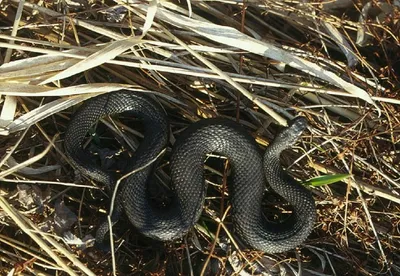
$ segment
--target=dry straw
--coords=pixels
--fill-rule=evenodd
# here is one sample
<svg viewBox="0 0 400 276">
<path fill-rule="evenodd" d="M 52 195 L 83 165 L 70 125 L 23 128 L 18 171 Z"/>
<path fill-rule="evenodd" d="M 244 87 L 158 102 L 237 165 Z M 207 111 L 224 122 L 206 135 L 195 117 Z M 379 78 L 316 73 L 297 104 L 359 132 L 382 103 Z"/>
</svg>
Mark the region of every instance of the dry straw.
<svg viewBox="0 0 400 276">
<path fill-rule="evenodd" d="M 208 269 L 207 265 L 218 264 L 227 275 L 230 266 L 239 276 L 279 268 L 281 272 L 308 273 L 313 275 L 372 274 L 400 275 L 398 250 L 400 246 L 398 223 L 399 219 L 400 156 L 399 77 L 394 70 L 399 62 L 399 3 L 348 1 L 311 2 L 238 0 L 190 1 L 179 3 L 160 1 L 0 1 L 2 22 L 0 40 L 3 56 L 0 68 L 0 168 L 0 221 L 2 233 L 0 237 L 0 257 L 5 266 L 0 268 L 1 275 L 17 272 L 47 275 L 61 270 L 70 275 L 86 275 L 144 273 L 195 275 Z M 51 187 L 54 198 L 63 197 L 81 218 L 74 229 L 77 236 L 83 238 L 83 233 L 94 233 L 106 211 L 86 200 L 87 191 L 100 190 L 91 180 L 76 176 L 63 152 L 62 143 L 63 132 L 74 107 L 93 96 L 124 89 L 155 95 L 170 116 L 172 128 L 171 141 L 191 122 L 203 118 L 220 116 L 237 120 L 249 129 L 261 145 L 268 145 L 279 125 L 285 125 L 296 113 L 306 116 L 311 124 L 300 144 L 284 158 L 283 163 L 295 177 L 305 180 L 319 175 L 345 173 L 352 176 L 340 183 L 312 188 L 317 204 L 319 215 L 315 230 L 302 251 L 267 257 L 246 248 L 231 231 L 229 205 L 223 198 L 230 195 L 225 188 L 226 174 L 206 165 L 210 194 L 202 220 L 185 240 L 169 244 L 160 251 L 137 239 L 137 234 L 117 228 L 116 250 L 111 262 L 104 255 L 69 247 L 38 228 L 43 219 L 52 213 L 53 202 L 46 202 L 47 209 L 41 214 L 24 213 L 12 195 L 20 183 Z M 110 124 L 106 120 L 104 126 L 112 125 L 133 143 L 142 136 L 121 121 Z M 162 161 L 159 179 L 167 179 L 167 163 Z M 10 236 L 19 230 L 26 234 L 23 243 Z"/>
</svg>

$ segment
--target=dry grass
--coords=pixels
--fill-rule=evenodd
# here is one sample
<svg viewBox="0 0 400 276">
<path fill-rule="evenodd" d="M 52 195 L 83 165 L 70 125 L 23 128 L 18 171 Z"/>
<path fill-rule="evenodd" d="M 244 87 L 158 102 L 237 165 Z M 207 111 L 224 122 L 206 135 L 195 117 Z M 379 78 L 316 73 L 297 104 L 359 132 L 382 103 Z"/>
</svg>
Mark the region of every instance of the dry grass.
<svg viewBox="0 0 400 276">
<path fill-rule="evenodd" d="M 200 275 L 206 263 L 215 270 L 207 275 L 279 273 L 310 275 L 400 275 L 400 217 L 400 86 L 399 7 L 385 2 L 345 1 L 303 2 L 261 0 L 239 1 L 235 0 L 171 2 L 69 0 L 51 1 L 0 0 L 0 59 L 0 105 L 2 109 L 0 126 L 0 275 L 158 275 Z M 353 175 L 342 182 L 311 188 L 317 203 L 318 217 L 314 230 L 305 244 L 295 251 L 271 255 L 249 249 L 235 236 L 230 223 L 229 192 L 225 190 L 227 168 L 212 161 L 206 169 L 209 185 L 205 209 L 198 225 L 184 240 L 163 244 L 142 237 L 126 222 L 119 222 L 114 229 L 116 236 L 116 252 L 114 256 L 90 248 L 90 237 L 104 218 L 108 205 L 107 196 L 90 180 L 77 176 L 63 153 L 63 134 L 76 104 L 88 98 L 123 88 L 127 88 L 156 94 L 170 116 L 174 139 L 188 124 L 201 118 L 220 116 L 236 118 L 252 132 L 262 146 L 267 145 L 278 128 L 298 113 L 307 116 L 311 127 L 295 148 L 284 155 L 283 163 L 296 178 L 304 180 L 326 174 L 347 173 Z M 285 209 L 274 197 L 265 204 Z M 166 177 L 167 158 L 161 164 L 160 175 Z M 141 137 L 132 130 L 131 136 Z"/>
</svg>

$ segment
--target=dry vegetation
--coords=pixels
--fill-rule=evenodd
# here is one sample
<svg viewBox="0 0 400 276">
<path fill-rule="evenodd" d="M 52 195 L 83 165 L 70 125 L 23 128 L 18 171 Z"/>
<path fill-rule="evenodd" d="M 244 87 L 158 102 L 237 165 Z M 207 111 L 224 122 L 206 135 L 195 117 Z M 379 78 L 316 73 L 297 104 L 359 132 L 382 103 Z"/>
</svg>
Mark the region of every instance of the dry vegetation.
<svg viewBox="0 0 400 276">
<path fill-rule="evenodd" d="M 400 275 L 400 165 L 400 96 L 399 1 L 318 1 L 222 0 L 170 2 L 70 0 L 49 1 L 2 0 L 0 4 L 0 95 L 1 119 L 0 124 L 0 275 L 160 275 L 200 275 L 202 268 L 207 275 L 266 275 Z M 318 216 L 313 233 L 299 249 L 281 254 L 265 254 L 246 248 L 232 230 L 229 212 L 229 192 L 224 189 L 225 172 L 220 162 L 209 162 L 206 172 L 210 185 L 203 215 L 197 227 L 183 240 L 165 244 L 143 238 L 125 220 L 114 226 L 116 253 L 112 256 L 91 247 L 95 230 L 104 219 L 109 206 L 108 196 L 96 184 L 76 173 L 63 153 L 63 136 L 68 120 L 79 103 L 89 97 L 123 88 L 155 93 L 169 115 L 174 138 L 190 123 L 204 117 L 222 116 L 237 119 L 252 132 L 261 146 L 266 146 L 280 126 L 297 114 L 307 117 L 310 127 L 296 147 L 286 153 L 282 161 L 294 177 L 305 180 L 321 175 L 350 174 L 348 178 L 334 184 L 310 187 L 317 204 Z M 278 206 L 279 213 L 286 208 L 277 197 L 267 196 L 266 207 Z M 132 140 L 140 140 L 140 136 L 123 126 L 125 119 L 116 122 Z M 169 148 L 160 166 L 160 175 L 166 179 Z M 104 137 L 96 137 L 100 144 Z"/>
</svg>

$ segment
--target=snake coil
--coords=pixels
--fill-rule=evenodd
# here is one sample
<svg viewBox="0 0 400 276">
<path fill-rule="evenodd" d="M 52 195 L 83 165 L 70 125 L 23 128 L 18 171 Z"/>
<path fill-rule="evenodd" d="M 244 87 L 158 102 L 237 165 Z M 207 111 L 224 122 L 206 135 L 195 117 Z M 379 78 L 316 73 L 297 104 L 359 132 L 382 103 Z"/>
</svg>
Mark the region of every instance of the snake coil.
<svg viewBox="0 0 400 276">
<path fill-rule="evenodd" d="M 170 162 L 171 166 L 171 186 L 174 196 L 168 208 L 155 208 L 147 197 L 148 180 L 154 169 L 154 163 L 139 170 L 122 181 L 118 190 L 115 209 L 112 221 L 116 221 L 120 213 L 124 210 L 131 223 L 144 235 L 156 239 L 166 241 L 182 237 L 194 226 L 201 214 L 206 192 L 203 169 L 206 155 L 210 153 L 220 153 L 229 159 L 232 171 L 232 182 L 230 186 L 232 207 L 232 218 L 235 230 L 244 241 L 253 248 L 271 253 L 283 252 L 294 248 L 303 242 L 312 230 L 316 215 L 315 204 L 310 192 L 296 181 L 282 169 L 279 158 L 282 151 L 292 146 L 307 126 L 306 120 L 300 117 L 293 120 L 290 126 L 281 130 L 262 156 L 260 150 L 253 137 L 237 123 L 226 119 L 209 119 L 201 120 L 189 126 L 180 136 L 174 145 Z M 116 177 L 95 164 L 83 146 L 88 131 L 99 119 L 107 115 L 125 112 L 143 121 L 144 129 L 144 138 L 125 170 L 130 172 L 150 163 L 167 146 L 169 135 L 169 125 L 164 111 L 157 102 L 145 94 L 123 90 L 101 95 L 86 101 L 73 116 L 65 134 L 65 150 L 75 166 L 83 173 L 93 179 L 104 184 L 112 191 L 116 181 Z M 289 219 L 278 223 L 270 222 L 263 218 L 262 209 L 262 200 L 266 185 L 266 181 L 273 190 L 284 198 L 293 206 L 294 212 Z M 98 229 L 96 239 L 101 242 L 108 229 L 108 225 L 103 225 Z"/>
</svg>

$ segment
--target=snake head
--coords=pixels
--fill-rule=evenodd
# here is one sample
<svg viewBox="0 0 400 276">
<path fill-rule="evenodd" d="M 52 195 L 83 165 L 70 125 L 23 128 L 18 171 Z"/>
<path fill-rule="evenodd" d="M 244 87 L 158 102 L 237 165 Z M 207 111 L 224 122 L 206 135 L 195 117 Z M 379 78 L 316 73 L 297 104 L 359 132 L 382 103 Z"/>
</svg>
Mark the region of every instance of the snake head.
<svg viewBox="0 0 400 276">
<path fill-rule="evenodd" d="M 277 134 L 275 138 L 274 143 L 284 147 L 284 148 L 288 148 L 294 144 L 300 136 L 302 133 L 307 127 L 307 121 L 305 117 L 297 117 L 295 118 L 289 122 L 289 126 L 283 129 Z"/>
</svg>

